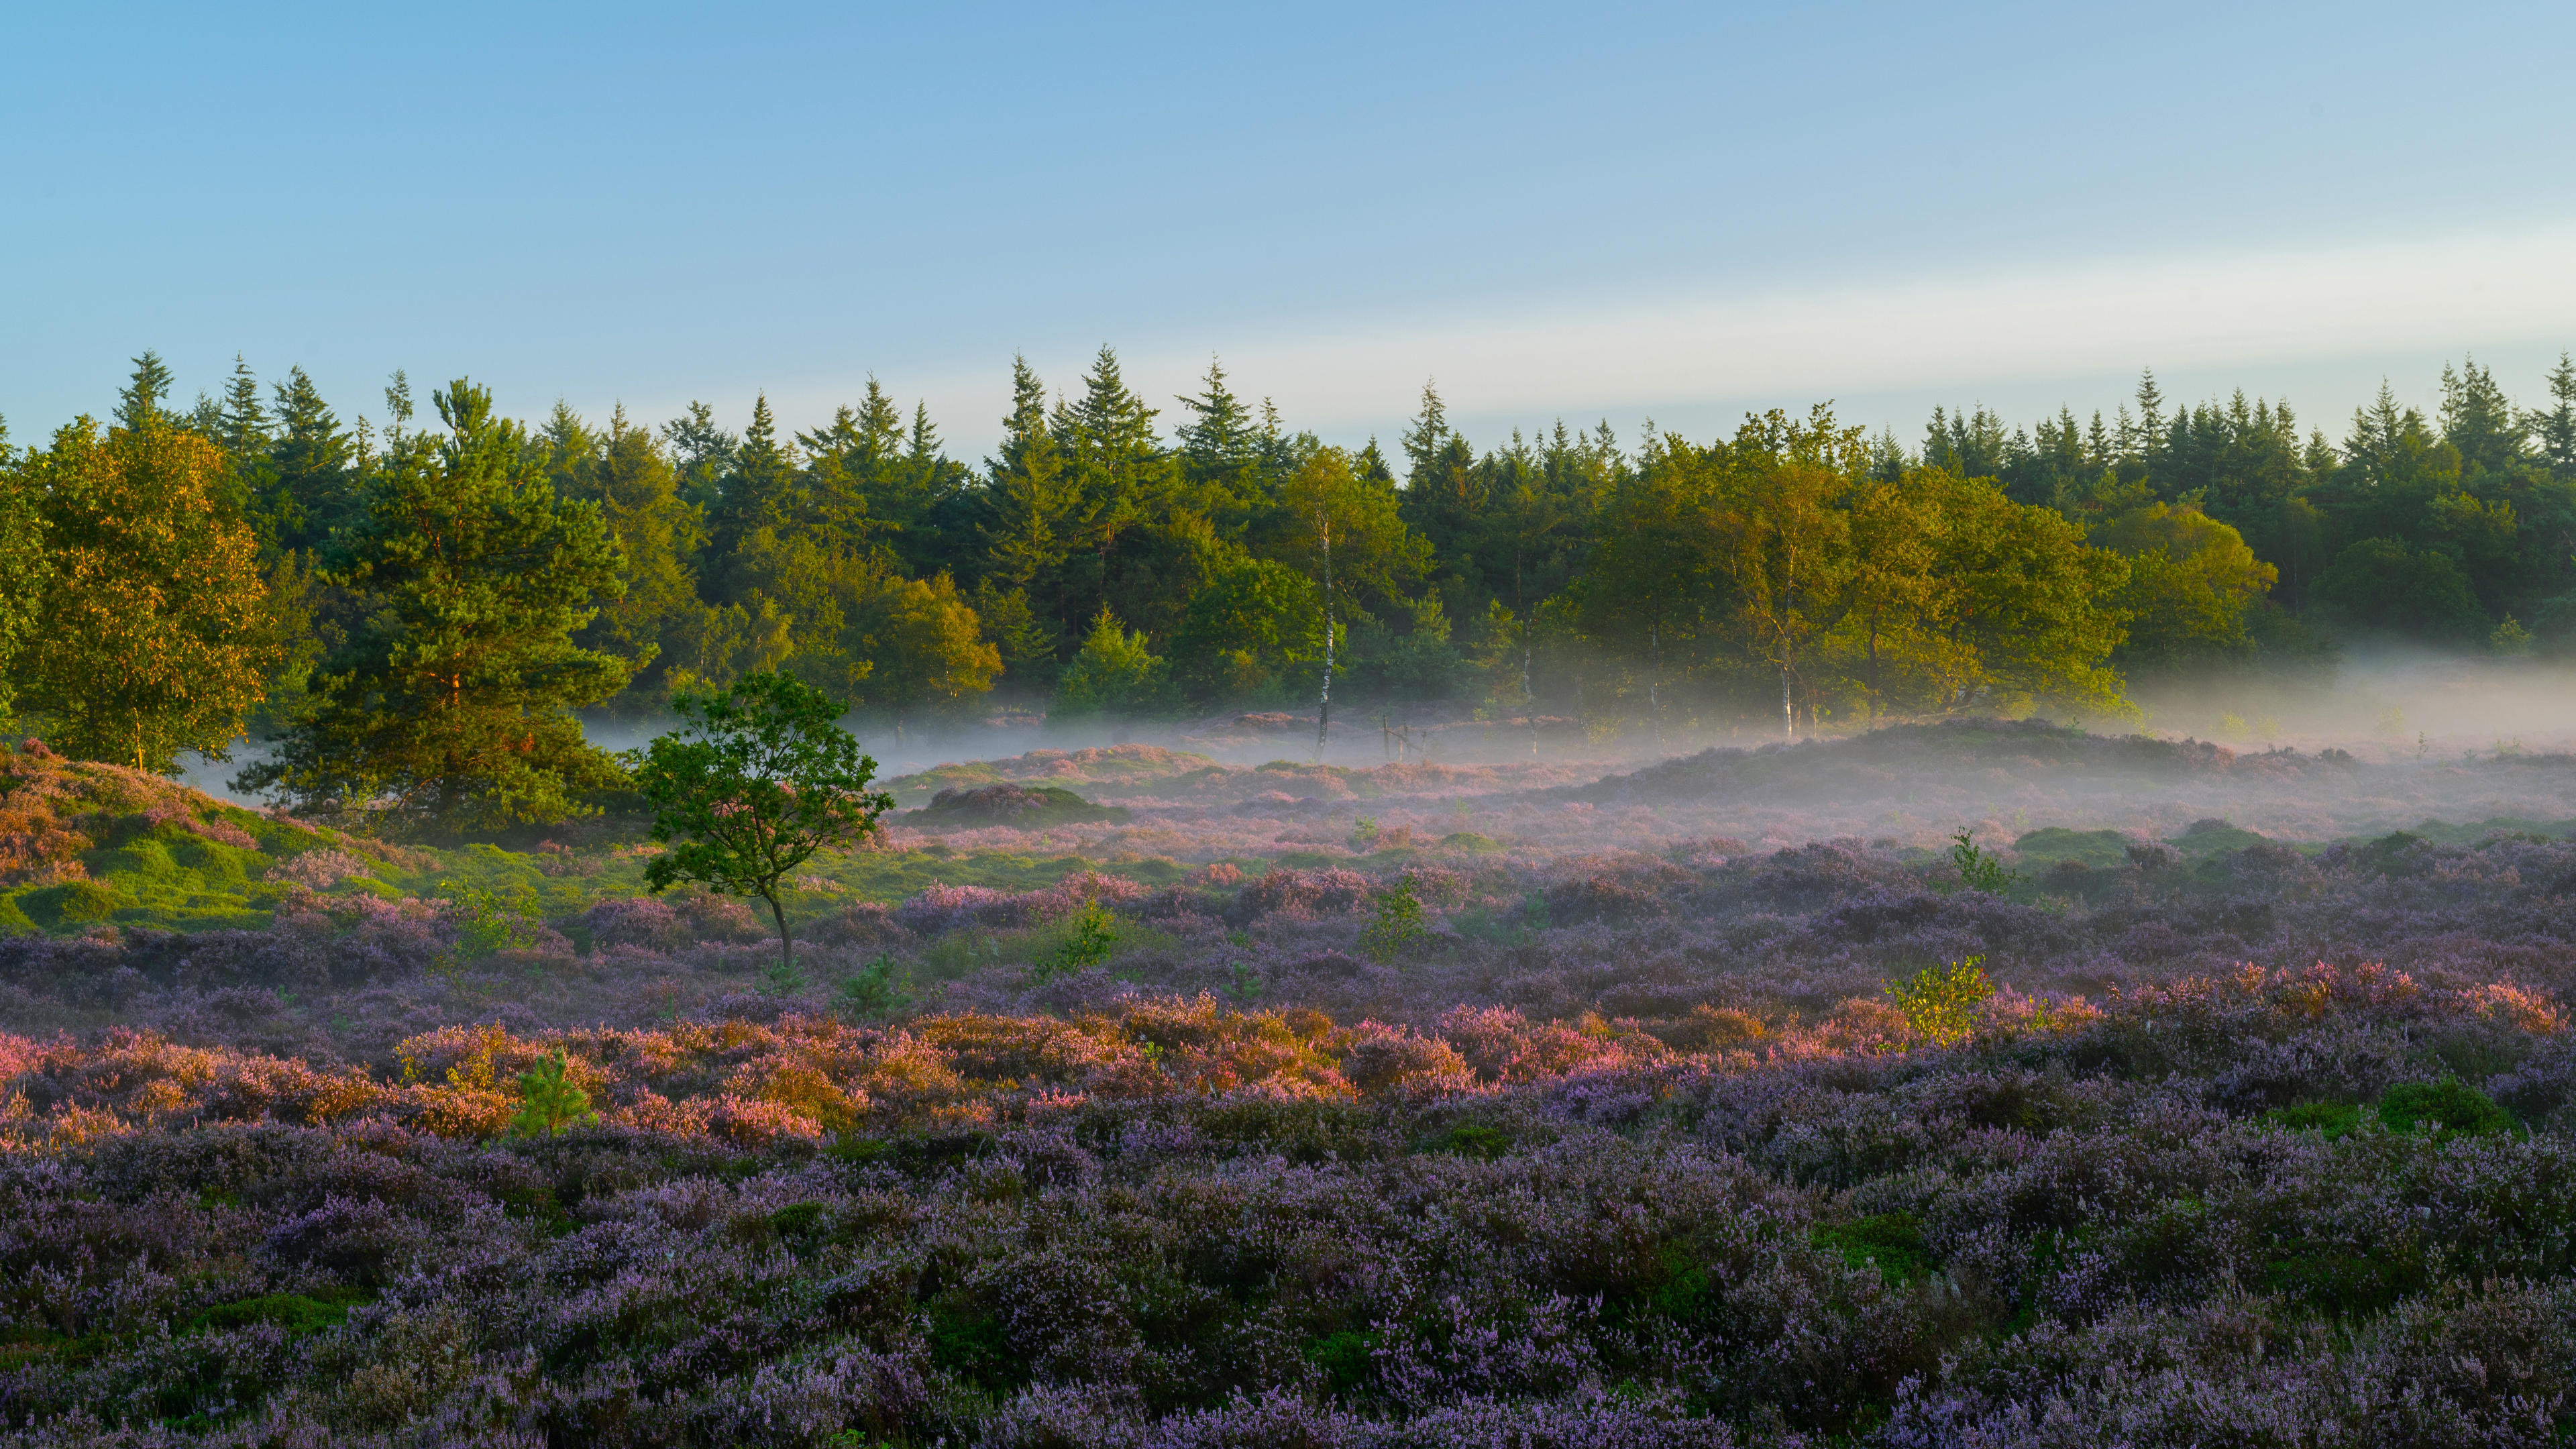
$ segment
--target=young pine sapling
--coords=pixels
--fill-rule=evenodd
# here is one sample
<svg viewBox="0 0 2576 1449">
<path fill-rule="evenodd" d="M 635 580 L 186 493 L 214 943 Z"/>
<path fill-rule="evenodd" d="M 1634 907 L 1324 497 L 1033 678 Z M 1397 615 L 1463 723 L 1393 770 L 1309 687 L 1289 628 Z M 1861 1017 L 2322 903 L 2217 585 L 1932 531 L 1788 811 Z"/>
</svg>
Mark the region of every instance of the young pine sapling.
<svg viewBox="0 0 2576 1449">
<path fill-rule="evenodd" d="M 509 1126 L 514 1135 L 526 1137 L 550 1137 L 570 1127 L 596 1118 L 587 1093 L 569 1077 L 567 1056 L 559 1051 L 518 1077 L 522 1105 Z"/>
</svg>

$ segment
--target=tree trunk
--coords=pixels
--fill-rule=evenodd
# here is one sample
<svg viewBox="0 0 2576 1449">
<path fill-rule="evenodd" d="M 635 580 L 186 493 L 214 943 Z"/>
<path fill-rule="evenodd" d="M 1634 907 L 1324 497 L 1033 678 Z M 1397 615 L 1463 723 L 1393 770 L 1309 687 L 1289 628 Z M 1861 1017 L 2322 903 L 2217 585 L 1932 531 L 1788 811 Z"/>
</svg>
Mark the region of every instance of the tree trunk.
<svg viewBox="0 0 2576 1449">
<path fill-rule="evenodd" d="M 764 898 L 771 907 L 781 940 L 782 958 L 782 972 L 792 972 L 792 949 L 788 926 L 785 920 L 782 906 L 774 889 L 763 891 Z"/>
</svg>

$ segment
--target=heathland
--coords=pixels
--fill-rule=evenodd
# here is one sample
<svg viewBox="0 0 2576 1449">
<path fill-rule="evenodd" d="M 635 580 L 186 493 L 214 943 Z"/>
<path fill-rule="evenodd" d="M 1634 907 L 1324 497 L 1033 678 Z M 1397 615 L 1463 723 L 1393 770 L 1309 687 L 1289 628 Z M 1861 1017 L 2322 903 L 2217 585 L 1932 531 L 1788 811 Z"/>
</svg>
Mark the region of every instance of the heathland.
<svg viewBox="0 0 2576 1449">
<path fill-rule="evenodd" d="M 2172 406 L 2149 377 L 2110 421 L 1936 413 L 1920 444 L 1773 411 L 1714 441 L 1565 430 L 1472 448 L 1432 390 L 1394 449 L 1327 444 L 1208 377 L 1167 428 L 1104 351 L 1070 397 L 1018 366 L 1002 446 L 971 467 L 883 391 L 790 438 L 763 401 L 738 435 L 714 418 L 514 421 L 468 379 L 344 424 L 299 369 L 265 396 L 246 366 L 188 410 L 147 352 L 114 410 L 0 454 L 0 971 L 0 1441 L 38 1445 L 1634 1446 L 2553 1443 L 2576 1431 L 2575 779 L 2557 658 L 2576 646 L 2576 362 L 2529 408 L 2464 359 L 2431 419 L 2381 393 L 2334 443 L 2274 399 Z M 775 848 L 791 819 L 835 848 Z"/>
<path fill-rule="evenodd" d="M 2576 1369 L 2576 1051 L 2563 1004 L 2576 979 L 2576 758 L 2538 751 L 2256 750 L 1975 719 L 1601 769 L 1566 763 L 1239 766 L 1155 745 L 1043 752 L 899 778 L 883 836 L 794 880 L 795 961 L 738 899 L 642 888 L 654 845 L 614 816 L 503 844 L 396 841 L 225 803 L 151 774 L 22 745 L 0 761 L 0 1073 L 0 1337 L 6 1435 L 29 1444 L 1549 1445 L 2555 1443 Z"/>
</svg>

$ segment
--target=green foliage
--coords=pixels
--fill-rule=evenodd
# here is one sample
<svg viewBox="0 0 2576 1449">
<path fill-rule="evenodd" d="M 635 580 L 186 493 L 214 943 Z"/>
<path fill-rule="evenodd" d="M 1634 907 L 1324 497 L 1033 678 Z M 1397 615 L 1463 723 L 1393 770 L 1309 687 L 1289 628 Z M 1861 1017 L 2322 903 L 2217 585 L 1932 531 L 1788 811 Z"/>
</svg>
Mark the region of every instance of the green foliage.
<svg viewBox="0 0 2576 1449">
<path fill-rule="evenodd" d="M 1033 978 L 1043 982 L 1105 964 L 1113 955 L 1121 934 L 1114 916 L 1095 899 L 1071 919 L 1067 934 L 1052 956 L 1031 973 Z"/>
<path fill-rule="evenodd" d="M 505 949 L 525 949 L 537 945 L 543 923 L 542 909 L 534 892 L 523 887 L 506 897 L 491 889 L 450 880 L 440 882 L 440 892 L 452 903 L 459 929 L 457 952 L 468 959 L 483 959 Z"/>
<path fill-rule="evenodd" d="M 2355 627 L 2433 641 L 2457 643 L 2482 639 L 2490 630 L 2467 577 L 2453 559 L 2435 548 L 2411 548 L 2400 539 L 2370 537 L 2349 546 L 2317 580 L 2317 595 Z"/>
<path fill-rule="evenodd" d="M 2428 1131 L 2472 1135 L 2508 1132 L 2514 1128 L 2513 1117 L 2487 1095 L 2454 1079 L 2430 1084 L 2412 1083 L 2393 1087 L 2385 1093 L 2376 1112 L 2382 1125 L 2394 1132 Z"/>
<path fill-rule="evenodd" d="M 94 880 L 76 880 L 24 893 L 17 898 L 18 907 L 35 923 L 49 928 L 84 925 L 110 919 L 121 904 L 116 894 L 106 886 Z"/>
<path fill-rule="evenodd" d="M 510 1132 L 520 1137 L 550 1137 L 570 1127 L 596 1118 L 587 1093 L 569 1077 L 567 1056 L 559 1051 L 517 1078 L 521 1104 L 510 1125 Z"/>
<path fill-rule="evenodd" d="M 1099 718 L 1128 721 L 1166 712 L 1171 701 L 1165 660 L 1152 654 L 1144 633 L 1123 631 L 1117 619 L 1104 607 L 1096 617 L 1090 635 L 1061 673 L 1051 714 L 1068 719 Z"/>
<path fill-rule="evenodd" d="M 1432 1149 L 1485 1160 L 1496 1160 L 1512 1151 L 1513 1144 L 1509 1133 L 1502 1129 L 1486 1125 L 1468 1124 L 1454 1127 L 1435 1141 Z"/>
<path fill-rule="evenodd" d="M 1975 1031 L 1980 1007 L 1997 989 L 1983 969 L 1983 957 L 1971 957 L 1961 962 L 1925 967 L 1904 983 L 1883 983 L 1883 988 L 1916 1034 L 1935 1044 L 1947 1046 L 1963 1041 Z"/>
<path fill-rule="evenodd" d="M 344 1323 L 352 1306 L 370 1298 L 363 1290 L 323 1290 L 316 1296 L 280 1293 L 265 1295 L 207 1308 L 188 1322 L 190 1332 L 216 1331 L 270 1323 L 282 1328 L 291 1339 L 306 1337 Z"/>
<path fill-rule="evenodd" d="M 2319 1132 L 2327 1141 L 2339 1140 L 2359 1130 L 2363 1110 L 2350 1104 L 2320 1101 L 2294 1104 L 2265 1114 L 2264 1121 L 2286 1130 Z"/>
<path fill-rule="evenodd" d="M 1363 931 L 1359 942 L 1365 955 L 1382 964 L 1393 963 L 1415 948 L 1426 934 L 1425 917 L 1412 874 L 1404 875 L 1392 886 L 1374 895 L 1372 921 Z"/>
<path fill-rule="evenodd" d="M 2115 656 L 2127 667 L 2172 668 L 2251 656 L 2253 640 L 2249 622 L 2277 579 L 2277 568 L 2258 559 L 2237 530 L 2205 515 L 2196 505 L 2155 502 L 2130 511 L 2092 530 L 2089 540 L 2130 560 L 2130 578 L 2121 604 L 2129 615 L 2128 636 Z"/>
<path fill-rule="evenodd" d="M 1372 1381 L 1374 1374 L 1374 1357 L 1383 1340 L 1380 1333 L 1356 1330 L 1343 1330 L 1310 1341 L 1304 1347 L 1302 1355 L 1322 1373 L 1331 1392 L 1345 1398 L 1358 1394 Z"/>
<path fill-rule="evenodd" d="M 911 997 L 910 975 L 901 969 L 892 954 L 880 954 L 840 984 L 839 997 L 842 1007 L 861 1018 L 878 1019 L 894 1015 Z"/>
<path fill-rule="evenodd" d="M 2019 881 L 2018 875 L 2005 867 L 1999 858 L 1983 851 L 1974 841 L 1972 832 L 1964 828 L 1952 838 L 1949 858 L 1958 875 L 1960 888 L 1999 896 Z"/>
<path fill-rule="evenodd" d="M 768 1222 L 772 1230 L 783 1237 L 796 1237 L 813 1233 L 821 1225 L 826 1209 L 821 1203 L 803 1202 L 789 1205 L 770 1214 Z"/>
<path fill-rule="evenodd" d="M 458 830 L 562 819 L 584 810 L 579 797 L 623 782 L 613 758 L 587 743 L 571 710 L 603 700 L 625 685 L 639 663 L 579 647 L 571 636 L 624 591 L 623 560 L 596 505 L 562 498 L 539 467 L 524 428 L 493 415 L 490 392 L 461 379 L 435 397 L 451 435 L 403 454 L 371 480 L 363 512 L 338 542 L 321 576 L 365 601 L 359 621 L 310 684 L 312 703 L 269 761 L 243 772 L 242 787 L 274 790 L 306 811 L 346 811 L 414 829 Z"/>
<path fill-rule="evenodd" d="M 227 488 L 230 462 L 216 445 L 145 406 L 134 424 L 103 434 L 86 417 L 57 431 L 52 447 L 27 459 L 17 504 L 0 501 L 0 546 L 30 537 L 24 502 L 34 501 L 46 553 L 42 564 L 0 563 L 0 581 L 16 599 L 0 598 L 0 646 L 21 645 L 14 671 L 22 702 L 43 717 L 49 742 L 66 754 L 168 773 L 184 750 L 223 759 L 261 695 L 278 647 L 268 628 L 266 588 L 257 566 L 256 541 Z M 25 629 L 24 599 L 41 576 L 37 627 Z"/>
<path fill-rule="evenodd" d="M 758 895 L 769 903 L 780 934 L 782 966 L 792 971 L 792 942 L 777 887 L 787 874 L 823 850 L 849 848 L 875 829 L 877 818 L 894 804 L 889 795 L 868 789 L 876 764 L 836 722 L 842 710 L 822 693 L 788 676 L 758 673 L 712 694 L 682 693 L 673 702 L 684 728 L 652 740 L 635 764 L 635 786 L 654 812 L 653 839 L 672 845 L 647 865 L 647 877 L 656 892 L 684 879 L 735 895 Z"/>
<path fill-rule="evenodd" d="M 37 628 L 53 566 L 52 554 L 46 546 L 41 490 L 13 464 L 4 424 L 0 424 L 0 723 L 12 717 L 16 693 L 11 670 L 15 659 Z"/>
<path fill-rule="evenodd" d="M 1848 1224 L 1821 1225 L 1812 1230 L 1811 1240 L 1816 1247 L 1837 1251 L 1855 1268 L 1875 1267 L 1891 1285 L 1919 1280 L 1931 1271 L 1932 1262 L 1917 1220 L 1910 1213 L 1899 1211 L 1867 1217 Z"/>
<path fill-rule="evenodd" d="M 1321 658 L 1323 617 L 1318 589 L 1305 575 L 1275 560 L 1245 557 L 1219 568 L 1191 597 L 1171 645 L 1177 680 L 1185 697 L 1195 704 L 1283 699 L 1288 675 Z"/>
<path fill-rule="evenodd" d="M 1625 449 L 1606 426 L 1474 447 L 1428 388 L 1398 456 L 1330 447 L 1235 395 L 1218 365 L 1168 428 L 1104 350 L 1062 400 L 1020 359 L 1002 445 L 980 473 L 946 456 L 923 408 L 907 416 L 881 386 L 792 440 L 763 397 L 738 435 L 701 402 L 657 432 L 618 415 L 595 429 L 562 405 L 535 430 L 499 420 L 479 388 L 439 394 L 447 434 L 415 430 L 408 381 L 386 389 L 386 428 L 345 427 L 299 368 L 269 400 L 239 361 L 217 398 L 174 412 L 165 365 L 142 357 L 109 429 L 86 425 L 102 458 L 141 439 L 184 439 L 256 557 L 90 610 L 78 629 L 37 628 L 42 602 L 123 588 L 45 515 L 84 505 L 48 477 L 62 459 L 0 450 L 0 714 L 16 684 L 88 754 L 125 761 L 225 741 L 243 719 L 284 747 L 246 786 L 439 833 L 563 818 L 621 783 L 566 721 L 575 708 L 633 717 L 752 673 L 786 672 L 895 725 L 964 711 L 996 684 L 1068 722 L 1309 700 L 1331 618 L 1338 692 L 1371 702 L 1484 695 L 1489 710 L 1680 724 L 1779 708 L 1792 731 L 1896 714 L 2015 711 L 2045 700 L 2117 714 L 2129 672 L 2224 661 L 2278 669 L 2331 661 L 2326 626 L 2552 656 L 2576 648 L 2576 582 L 2561 544 L 2576 507 L 2576 372 L 2551 372 L 2547 405 L 2524 413 L 2475 362 L 2444 369 L 2438 418 L 2380 396 L 2335 447 L 2267 399 L 2172 406 L 2149 377 L 2118 425 L 1936 410 L 1917 450 L 1865 436 L 1825 412 L 1766 414 L 1705 445 L 1663 433 Z M 136 575 L 169 574 L 144 509 L 98 511 Z M 224 668 L 103 669 L 98 657 L 221 653 L 209 641 L 241 644 Z"/>
</svg>

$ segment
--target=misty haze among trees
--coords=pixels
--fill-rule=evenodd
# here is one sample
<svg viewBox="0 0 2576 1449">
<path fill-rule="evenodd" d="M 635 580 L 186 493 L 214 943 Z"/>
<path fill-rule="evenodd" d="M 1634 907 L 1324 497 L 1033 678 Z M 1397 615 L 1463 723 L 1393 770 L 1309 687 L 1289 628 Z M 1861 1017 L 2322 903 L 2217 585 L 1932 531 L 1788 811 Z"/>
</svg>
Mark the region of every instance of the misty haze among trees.
<svg viewBox="0 0 2576 1449">
<path fill-rule="evenodd" d="M 1001 707 L 1117 727 L 1238 709 L 1312 708 L 1330 652 L 1337 707 L 1439 702 L 1499 719 L 1551 716 L 1601 728 L 1740 726 L 1777 732 L 2044 705 L 2108 717 L 2142 684 L 2213 671 L 2324 671 L 2342 640 L 2500 653 L 2576 651 L 2576 365 L 2562 355 L 2540 407 L 2522 407 L 2473 359 L 2444 369 L 2434 418 L 2380 393 L 2332 439 L 2277 400 L 2171 401 L 2148 374 L 2117 409 L 2017 426 L 1982 407 L 1936 410 L 1920 442 L 1775 410 L 1705 444 L 1655 431 L 1624 441 L 1606 424 L 1475 443 L 1452 426 L 1434 387 L 1394 445 L 1333 446 L 1237 393 L 1215 363 L 1193 393 L 1159 406 L 1134 392 L 1110 349 L 1060 392 L 1019 360 L 1002 442 L 980 463 L 950 457 L 931 418 L 876 384 L 815 431 L 783 435 L 764 397 L 735 432 L 703 402 L 668 422 L 583 418 L 561 403 L 531 425 L 461 378 L 421 402 L 399 372 L 371 414 L 331 405 L 299 367 L 265 385 L 239 360 L 221 394 L 178 405 L 169 369 L 146 352 L 104 422 L 83 417 L 32 449 L 0 445 L 0 697 L 61 752 L 157 771 L 250 735 L 266 745 L 243 781 L 302 806 L 456 827 L 559 818 L 624 780 L 579 721 L 659 719 L 676 691 L 782 670 L 900 731 Z"/>
</svg>

